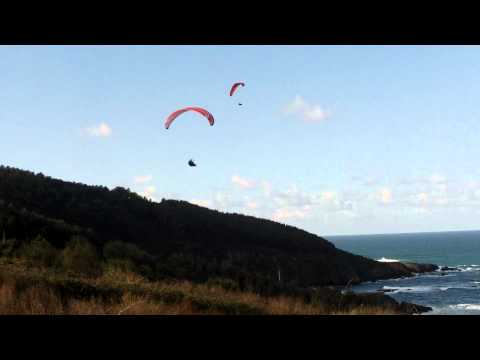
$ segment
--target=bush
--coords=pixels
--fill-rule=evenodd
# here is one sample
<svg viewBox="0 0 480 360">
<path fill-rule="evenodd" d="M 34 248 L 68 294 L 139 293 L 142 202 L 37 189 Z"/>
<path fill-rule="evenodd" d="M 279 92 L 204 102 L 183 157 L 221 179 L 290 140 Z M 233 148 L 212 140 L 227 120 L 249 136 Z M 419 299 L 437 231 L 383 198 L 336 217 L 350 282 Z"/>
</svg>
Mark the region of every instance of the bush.
<svg viewBox="0 0 480 360">
<path fill-rule="evenodd" d="M 92 277 L 101 275 L 102 269 L 100 261 L 96 251 L 95 247 L 84 238 L 76 235 L 66 246 L 62 253 L 62 264 L 64 269 L 68 272 L 83 276 Z"/>
<path fill-rule="evenodd" d="M 151 265 L 143 264 L 139 266 L 138 267 L 138 272 L 143 276 L 149 280 L 154 280 L 155 278 L 155 273 Z"/>
<path fill-rule="evenodd" d="M 219 287 L 227 291 L 240 291 L 239 284 L 233 280 L 229 279 L 217 278 L 211 278 L 213 279 L 209 279 L 206 283 L 207 286 L 215 287 Z"/>
<path fill-rule="evenodd" d="M 29 243 L 24 244 L 19 250 L 18 254 L 20 257 L 25 259 L 30 266 L 43 266 L 50 267 L 55 266 L 58 258 L 58 250 L 53 247 L 47 240 L 40 236 L 37 236 L 34 240 Z"/>
<path fill-rule="evenodd" d="M 139 248 L 135 244 L 118 241 L 113 241 L 105 244 L 103 250 L 103 255 L 107 260 L 114 259 L 130 260 L 136 263 L 141 262 L 148 257 L 147 253 Z"/>
<path fill-rule="evenodd" d="M 17 243 L 16 239 L 7 239 L 9 240 L 4 240 L 0 241 L 0 256 L 3 257 L 12 257 L 14 254 L 14 252 L 17 247 Z"/>
<path fill-rule="evenodd" d="M 127 259 L 108 259 L 104 267 L 107 272 L 119 270 L 125 272 L 137 272 L 137 268 L 133 262 Z"/>
</svg>

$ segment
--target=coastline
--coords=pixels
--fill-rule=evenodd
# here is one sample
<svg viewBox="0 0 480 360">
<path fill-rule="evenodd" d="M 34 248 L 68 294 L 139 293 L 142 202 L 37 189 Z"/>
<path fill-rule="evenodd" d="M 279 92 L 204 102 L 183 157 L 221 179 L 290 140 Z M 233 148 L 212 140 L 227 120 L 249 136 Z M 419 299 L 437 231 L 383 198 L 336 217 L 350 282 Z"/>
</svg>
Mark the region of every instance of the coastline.
<svg viewBox="0 0 480 360">
<path fill-rule="evenodd" d="M 343 295 L 352 294 L 363 299 L 367 303 L 375 302 L 379 306 L 394 306 L 398 311 L 407 315 L 421 314 L 433 311 L 432 307 L 403 301 L 399 302 L 392 297 L 388 295 L 389 290 L 377 290 L 377 292 L 369 293 L 354 293 L 349 289 L 347 284 L 346 288 L 344 287 L 341 291 Z M 430 273 L 442 268 L 434 264 L 424 264 L 409 262 L 386 262 L 387 265 L 400 272 L 398 276 L 387 278 L 375 279 L 367 282 L 376 282 L 380 280 L 390 280 L 407 277 L 413 277 L 418 275 Z M 353 285 L 358 285 L 366 282 L 360 282 Z M 405 274 L 403 272 L 407 269 L 409 273 Z"/>
</svg>

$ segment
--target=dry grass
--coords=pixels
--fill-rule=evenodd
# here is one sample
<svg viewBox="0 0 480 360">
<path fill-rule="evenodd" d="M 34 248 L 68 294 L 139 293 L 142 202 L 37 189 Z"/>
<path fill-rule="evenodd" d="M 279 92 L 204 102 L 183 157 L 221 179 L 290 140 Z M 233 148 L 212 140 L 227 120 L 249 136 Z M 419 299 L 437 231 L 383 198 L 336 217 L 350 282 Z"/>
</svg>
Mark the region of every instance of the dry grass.
<svg viewBox="0 0 480 360">
<path fill-rule="evenodd" d="M 14 285 L 10 284 L 2 284 L 0 287 L 0 314 L 5 315 L 11 315 L 22 314 L 26 315 L 45 314 L 64 314 L 64 310 L 60 300 L 50 289 L 41 288 L 36 286 L 27 289 L 20 294 L 16 290 Z"/>
<path fill-rule="evenodd" d="M 354 309 L 346 312 L 332 312 L 331 315 L 398 315 L 398 312 L 393 309 L 388 308 L 384 308 L 376 306 L 372 306 L 368 307 L 364 306 L 360 306 L 360 307 Z"/>
<path fill-rule="evenodd" d="M 0 314 L 77 315 L 209 315 L 222 314 L 309 315 L 342 314 L 356 315 L 393 314 L 395 312 L 382 308 L 362 307 L 346 312 L 333 312 L 319 305 L 306 304 L 301 299 L 284 296 L 272 298 L 263 297 L 251 292 L 227 291 L 220 287 L 195 284 L 187 281 L 165 282 L 149 282 L 137 274 L 113 269 L 109 269 L 101 277 L 94 279 L 69 277 L 64 274 L 55 273 L 46 269 L 30 269 L 18 261 L 8 263 L 0 260 Z M 78 288 L 87 289 L 92 294 L 77 296 L 75 291 L 62 295 L 62 289 L 69 289 L 72 283 Z M 109 294 L 116 294 L 119 296 L 109 298 Z M 106 298 L 100 295 L 107 294 Z"/>
<path fill-rule="evenodd" d="M 146 298 L 133 296 L 129 294 L 125 294 L 120 302 L 111 305 L 96 299 L 83 300 L 71 299 L 62 304 L 60 297 L 50 290 L 45 288 L 33 287 L 19 293 L 12 284 L 4 284 L 0 286 L 0 314 L 3 315 L 159 315 L 194 314 L 196 313 L 187 302 L 169 305 L 149 302 Z"/>
</svg>

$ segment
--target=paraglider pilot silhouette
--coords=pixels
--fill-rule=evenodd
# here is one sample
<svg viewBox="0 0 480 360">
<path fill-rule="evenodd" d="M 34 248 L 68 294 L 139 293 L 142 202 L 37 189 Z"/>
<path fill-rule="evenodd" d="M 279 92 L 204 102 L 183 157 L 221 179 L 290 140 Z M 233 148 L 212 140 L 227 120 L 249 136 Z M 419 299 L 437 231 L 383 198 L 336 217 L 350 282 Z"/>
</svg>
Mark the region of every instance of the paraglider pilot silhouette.
<svg viewBox="0 0 480 360">
<path fill-rule="evenodd" d="M 188 161 L 188 165 L 191 167 L 195 167 L 196 165 L 193 160 L 194 159 L 191 159 Z"/>
<path fill-rule="evenodd" d="M 245 85 L 246 84 L 242 82 L 238 82 L 233 84 L 230 90 L 230 92 L 229 94 L 231 98 L 233 95 L 237 90 L 237 89 L 239 86 L 244 87 Z M 240 106 L 242 106 L 242 103 L 240 102 L 237 104 Z"/>
</svg>

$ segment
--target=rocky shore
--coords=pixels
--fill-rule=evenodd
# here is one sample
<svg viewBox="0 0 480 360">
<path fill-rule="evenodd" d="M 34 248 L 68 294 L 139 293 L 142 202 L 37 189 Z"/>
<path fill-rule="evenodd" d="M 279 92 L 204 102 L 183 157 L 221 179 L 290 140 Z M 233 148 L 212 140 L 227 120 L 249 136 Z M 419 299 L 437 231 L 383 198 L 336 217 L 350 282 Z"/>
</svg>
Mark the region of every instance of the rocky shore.
<svg viewBox="0 0 480 360">
<path fill-rule="evenodd" d="M 396 310 L 400 314 L 410 315 L 424 313 L 432 310 L 432 308 L 430 307 L 420 305 L 406 302 L 398 302 L 391 297 L 382 293 L 366 293 L 364 294 L 355 294 L 354 298 L 352 298 L 352 305 L 357 305 L 361 304 L 364 305 L 377 306 L 383 308 L 391 308 Z"/>
<path fill-rule="evenodd" d="M 381 308 L 389 308 L 393 309 L 400 314 L 405 314 L 407 315 L 424 313 L 432 310 L 431 307 L 405 302 L 398 302 L 390 296 L 385 294 L 393 290 L 381 290 L 376 293 L 353 293 L 347 289 L 341 290 L 337 287 L 337 291 L 341 292 L 343 296 L 342 300 L 350 306 L 377 306 Z M 394 270 L 395 274 L 392 278 L 407 277 L 415 276 L 417 274 L 433 272 L 439 269 L 444 270 L 448 270 L 433 264 L 420 264 L 409 262 L 393 262 L 384 264 Z M 379 279 L 375 279 L 371 281 L 381 280 Z M 453 271 L 456 269 L 447 269 Z M 384 280 L 383 276 L 381 279 Z"/>
<path fill-rule="evenodd" d="M 432 272 L 437 270 L 440 268 L 436 265 L 432 264 L 420 264 L 409 262 L 390 262 L 392 263 L 387 263 L 390 267 L 400 272 L 401 273 L 405 272 L 410 273 L 410 277 L 416 274 L 423 273 Z"/>
<path fill-rule="evenodd" d="M 348 289 L 342 289 L 330 286 L 331 287 L 310 288 L 310 293 L 307 297 L 318 297 L 325 304 L 332 307 L 337 307 L 345 311 L 364 308 L 374 308 L 379 309 L 379 314 L 383 311 L 401 315 L 408 315 L 419 314 L 431 311 L 431 307 L 405 302 L 399 302 L 390 296 L 383 293 L 384 292 L 368 293 L 356 293 Z"/>
</svg>

